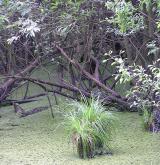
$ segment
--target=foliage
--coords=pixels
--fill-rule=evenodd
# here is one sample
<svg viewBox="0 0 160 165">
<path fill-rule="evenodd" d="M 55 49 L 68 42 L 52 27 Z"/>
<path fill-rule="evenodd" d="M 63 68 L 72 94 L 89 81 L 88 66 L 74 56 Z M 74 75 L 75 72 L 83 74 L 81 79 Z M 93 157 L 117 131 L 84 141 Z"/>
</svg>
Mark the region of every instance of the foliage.
<svg viewBox="0 0 160 165">
<path fill-rule="evenodd" d="M 71 98 L 79 98 L 79 91 L 88 96 L 98 87 L 99 92 L 105 100 L 108 105 L 129 108 L 130 104 L 143 109 L 144 105 L 148 107 L 159 107 L 159 92 L 159 87 L 158 83 L 159 79 L 154 75 L 154 71 L 158 72 L 158 64 L 153 64 L 153 61 L 158 62 L 159 54 L 159 48 L 160 44 L 159 39 L 159 0 L 147 1 L 145 0 L 141 1 L 113 0 L 115 1 L 95 0 L 54 0 L 32 1 L 28 0 L 24 1 L 13 0 L 9 1 L 5 1 L 0 6 L 0 31 L 1 35 L 0 62 L 0 66 L 7 75 L 15 75 L 30 64 L 33 59 L 40 56 L 41 62 L 35 68 L 43 66 L 50 78 L 50 86 L 42 83 L 50 93 L 54 89 L 52 79 L 54 77 L 53 72 L 48 73 L 48 64 L 53 65 L 56 76 L 61 78 L 57 82 L 56 87 L 61 89 L 56 92 Z M 130 90 L 130 94 L 124 98 L 119 91 L 118 80 L 121 84 L 130 81 L 136 82 L 135 86 Z M 112 58 L 115 61 L 120 65 L 111 67 L 112 61 L 105 55 L 106 51 Z M 64 54 L 56 50 L 58 45 L 65 51 L 69 58 L 66 59 Z M 119 75 L 115 74 L 118 68 Z M 122 59 L 128 59 L 124 62 Z M 156 99 L 152 96 L 154 95 Z"/>
<path fill-rule="evenodd" d="M 135 102 L 134 101 L 133 105 L 136 105 L 141 108 L 142 107 L 151 107 L 151 106 L 155 107 L 159 107 L 159 100 L 156 101 L 155 99 L 160 95 L 160 68 L 156 66 L 156 63 L 153 64 L 155 65 L 149 65 L 147 69 L 145 69 L 141 66 L 136 65 L 130 66 L 128 66 L 124 65 L 124 61 L 121 59 L 122 60 L 117 60 L 118 64 L 119 74 L 116 76 L 120 76 L 120 80 L 121 82 L 125 82 L 129 81 L 134 80 L 136 81 L 134 86 L 132 87 L 130 92 L 128 95 L 128 96 L 133 97 Z M 160 60 L 156 61 L 159 62 L 159 61 Z"/>
<path fill-rule="evenodd" d="M 127 94 L 128 98 L 128 99 L 132 104 L 131 106 L 137 107 L 141 110 L 143 114 L 143 118 L 144 126 L 148 128 L 149 128 L 152 123 L 154 122 L 153 109 L 158 109 L 160 106 L 160 99 L 159 101 L 160 93 L 160 69 L 158 65 L 159 60 L 152 65 L 149 65 L 147 69 L 145 69 L 141 66 L 135 65 L 131 66 L 127 66 L 125 65 L 123 60 L 121 59 L 117 59 L 115 63 L 119 65 L 117 67 L 119 72 L 116 77 L 120 77 L 120 81 L 121 83 L 133 81 L 134 85 Z"/>
<path fill-rule="evenodd" d="M 143 27 L 143 18 L 140 14 L 136 12 L 136 8 L 133 6 L 131 2 L 127 2 L 124 0 L 121 1 L 117 0 L 113 2 L 111 1 L 106 2 L 106 7 L 111 10 L 115 11 L 115 13 L 114 17 L 110 18 L 110 20 L 115 26 L 116 27 L 118 26 L 119 33 L 123 34 L 135 32 L 136 31 L 142 27 Z"/>
<path fill-rule="evenodd" d="M 79 9 L 80 4 L 85 0 L 51 0 L 50 8 L 53 10 L 57 9 L 59 6 L 65 4 L 67 6 L 75 7 L 75 8 Z M 47 3 L 48 3 L 48 1 L 44 1 Z"/>
<path fill-rule="evenodd" d="M 118 64 L 116 67 L 118 70 L 119 75 L 118 73 L 115 77 L 116 81 L 120 76 L 119 82 L 120 80 L 120 84 L 124 83 L 129 82 L 132 80 L 131 75 L 131 74 L 126 66 L 125 62 L 126 61 L 121 58 L 114 58 L 114 62 L 111 64 L 114 65 Z"/>
<path fill-rule="evenodd" d="M 6 21 L 7 23 L 8 21 L 8 19 L 3 15 L 1 15 L 0 18 L 0 30 L 4 29 Z"/>
<path fill-rule="evenodd" d="M 111 113 L 106 111 L 106 109 L 103 105 L 103 104 L 99 99 L 99 98 L 96 99 L 92 97 L 92 98 L 88 100 L 84 97 L 83 96 L 81 102 L 74 101 L 71 106 L 73 108 L 72 111 L 68 114 L 66 116 L 67 121 L 66 128 L 68 131 L 69 136 L 72 138 L 72 142 L 77 146 L 77 150 L 80 158 L 86 158 L 84 157 L 93 158 L 97 149 L 104 149 L 105 147 L 109 147 L 109 142 L 111 139 L 112 134 L 115 128 L 114 129 L 116 119 Z"/>
</svg>

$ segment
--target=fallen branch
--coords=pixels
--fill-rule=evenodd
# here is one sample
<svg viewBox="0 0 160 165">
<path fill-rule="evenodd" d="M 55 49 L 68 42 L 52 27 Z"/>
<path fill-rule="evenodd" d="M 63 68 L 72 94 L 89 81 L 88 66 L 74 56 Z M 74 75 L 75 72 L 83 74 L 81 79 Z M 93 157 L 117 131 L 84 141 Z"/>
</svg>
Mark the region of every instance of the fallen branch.
<svg viewBox="0 0 160 165">
<path fill-rule="evenodd" d="M 10 99 L 4 100 L 4 101 L 0 103 L 0 106 L 9 106 L 15 104 L 13 103 L 23 104 L 37 101 L 37 99 L 29 99 L 25 98 L 27 99 L 22 99 L 18 100 Z"/>
<path fill-rule="evenodd" d="M 17 79 L 13 77 L 8 79 L 4 82 L 2 82 L 4 83 L 0 85 L 0 103 L 2 103 L 8 96 L 8 95 L 14 86 L 14 85 L 17 80 Z M 39 57 L 37 58 L 28 66 L 22 71 L 21 72 L 16 74 L 15 77 L 22 77 L 26 76 L 26 74 L 30 72 L 37 66 L 40 61 L 40 58 Z"/>
<path fill-rule="evenodd" d="M 109 95 L 109 97 L 106 97 L 106 100 L 114 103 L 117 103 L 124 106 L 124 108 L 130 108 L 130 106 L 128 102 L 127 103 L 127 98 L 126 98 L 122 96 L 118 93 L 105 85 L 102 83 L 95 77 L 89 73 L 84 69 L 83 68 L 75 59 L 71 59 L 62 48 L 56 45 L 56 47 L 67 60 L 74 66 L 77 70 L 78 71 L 82 73 L 89 79 L 93 81 L 97 86 L 101 88 L 105 91 L 106 95 Z"/>
<path fill-rule="evenodd" d="M 24 117 L 37 113 L 41 112 L 48 109 L 48 106 L 34 108 L 34 109 L 27 111 L 26 111 L 21 107 L 18 105 L 20 104 L 14 103 L 14 109 L 16 113 L 19 117 Z"/>
</svg>

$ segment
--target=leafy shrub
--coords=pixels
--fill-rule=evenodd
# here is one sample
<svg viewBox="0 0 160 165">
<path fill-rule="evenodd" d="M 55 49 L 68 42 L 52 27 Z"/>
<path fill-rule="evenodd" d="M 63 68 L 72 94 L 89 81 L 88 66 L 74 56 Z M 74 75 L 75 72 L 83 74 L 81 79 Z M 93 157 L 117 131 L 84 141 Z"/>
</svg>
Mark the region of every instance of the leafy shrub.
<svg viewBox="0 0 160 165">
<path fill-rule="evenodd" d="M 115 117 L 110 112 L 106 111 L 105 107 L 104 107 L 102 102 L 98 99 L 93 98 L 93 97 L 89 100 L 83 97 L 81 101 L 81 102 L 74 101 L 71 106 L 73 108 L 71 112 L 70 113 L 66 115 L 67 125 L 66 123 L 66 128 L 70 137 L 71 138 L 74 145 L 76 145 L 78 154 L 80 158 L 91 158 L 95 155 L 97 150 L 101 150 L 101 151 L 107 148 L 108 147 L 109 149 L 109 143 L 111 139 L 112 134 L 115 129 Z"/>
<path fill-rule="evenodd" d="M 130 101 L 131 106 L 137 107 L 140 111 L 142 111 L 144 125 L 146 129 L 151 130 L 155 130 L 160 131 L 160 116 L 158 115 L 160 111 L 159 106 L 160 108 L 160 72 L 159 63 L 160 59 L 159 59 L 152 65 L 148 65 L 145 69 L 141 66 L 135 65 L 131 66 L 125 65 L 125 61 L 119 58 L 115 59 L 115 63 L 117 64 L 117 68 L 119 73 L 117 74 L 116 78 L 119 78 L 120 83 L 125 83 L 131 81 L 135 82 L 134 83 L 134 84 L 128 92 L 127 95 L 129 103 Z M 157 127 L 158 128 L 152 128 L 150 127 L 155 127 L 155 123 Z"/>
</svg>

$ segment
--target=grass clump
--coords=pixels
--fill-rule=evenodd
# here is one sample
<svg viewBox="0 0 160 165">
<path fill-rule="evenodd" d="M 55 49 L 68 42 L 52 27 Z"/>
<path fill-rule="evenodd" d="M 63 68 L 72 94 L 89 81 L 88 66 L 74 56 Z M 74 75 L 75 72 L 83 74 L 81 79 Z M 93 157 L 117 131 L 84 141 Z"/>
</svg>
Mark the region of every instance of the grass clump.
<svg viewBox="0 0 160 165">
<path fill-rule="evenodd" d="M 143 108 L 143 109 L 142 113 L 143 111 L 142 116 L 142 123 L 145 130 L 148 131 L 148 130 L 152 131 L 152 128 L 154 124 L 154 118 L 153 114 L 150 109 L 146 108 Z"/>
<path fill-rule="evenodd" d="M 77 147 L 77 151 L 80 158 L 92 158 L 97 154 L 103 154 L 105 150 L 110 148 L 109 145 L 110 139 L 111 141 L 112 134 L 115 129 L 115 123 L 116 119 L 112 114 L 111 112 L 106 111 L 106 108 L 104 107 L 102 102 L 97 98 L 92 97 L 92 98 L 88 100 L 84 97 L 83 96 L 80 102 L 76 101 L 72 102 L 71 106 L 72 111 L 69 112 L 66 116 L 66 126 L 69 135 L 72 140 L 72 143 Z"/>
</svg>

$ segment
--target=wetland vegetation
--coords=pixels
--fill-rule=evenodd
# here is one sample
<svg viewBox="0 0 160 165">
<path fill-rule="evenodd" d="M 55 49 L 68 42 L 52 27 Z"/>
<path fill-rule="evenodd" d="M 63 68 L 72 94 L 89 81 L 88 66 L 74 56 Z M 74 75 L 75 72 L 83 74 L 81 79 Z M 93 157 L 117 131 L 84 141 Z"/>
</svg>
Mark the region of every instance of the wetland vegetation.
<svg viewBox="0 0 160 165">
<path fill-rule="evenodd" d="M 110 165 L 160 165 L 160 153 L 159 149 L 160 139 L 160 42 L 160 0 L 46 0 L 1 0 L 0 3 L 0 165 L 63 165 L 67 163 L 73 165 L 105 164 Z"/>
</svg>

